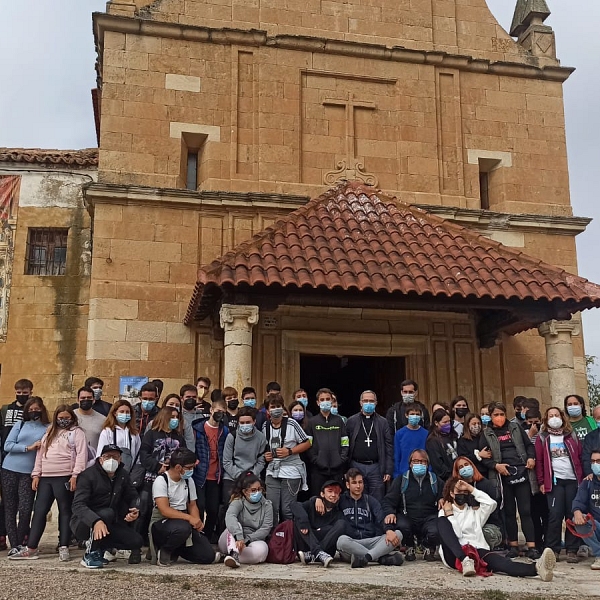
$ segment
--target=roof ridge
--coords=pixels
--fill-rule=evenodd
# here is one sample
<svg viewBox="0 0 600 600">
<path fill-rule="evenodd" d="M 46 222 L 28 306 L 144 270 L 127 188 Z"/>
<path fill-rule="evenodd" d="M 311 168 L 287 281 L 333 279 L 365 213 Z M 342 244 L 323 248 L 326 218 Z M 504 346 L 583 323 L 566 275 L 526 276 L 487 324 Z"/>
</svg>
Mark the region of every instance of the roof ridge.
<svg viewBox="0 0 600 600">
<path fill-rule="evenodd" d="M 0 162 L 8 162 L 44 164 L 61 164 L 80 167 L 85 166 L 98 166 L 99 148 L 69 149 L 20 148 L 0 147 Z"/>
</svg>

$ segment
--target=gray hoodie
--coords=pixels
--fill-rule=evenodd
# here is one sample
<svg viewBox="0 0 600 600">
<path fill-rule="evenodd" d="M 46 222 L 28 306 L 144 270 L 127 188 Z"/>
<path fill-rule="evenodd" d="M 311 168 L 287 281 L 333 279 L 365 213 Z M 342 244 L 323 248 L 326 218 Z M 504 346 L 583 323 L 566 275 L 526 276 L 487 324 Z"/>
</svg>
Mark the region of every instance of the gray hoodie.
<svg viewBox="0 0 600 600">
<path fill-rule="evenodd" d="M 273 526 L 273 511 L 272 502 L 263 497 L 260 502 L 252 503 L 245 498 L 233 500 L 229 506 L 225 518 L 226 529 L 233 535 L 236 541 L 244 540 L 247 544 L 254 541 L 264 541 L 270 533 Z"/>
<path fill-rule="evenodd" d="M 235 480 L 238 476 L 247 471 L 251 471 L 259 477 L 266 464 L 264 454 L 266 450 L 267 444 L 266 438 L 264 434 L 254 428 L 253 433 L 246 435 L 241 433 L 238 428 L 235 436 L 230 433 L 225 442 L 223 457 L 224 479 Z"/>
</svg>

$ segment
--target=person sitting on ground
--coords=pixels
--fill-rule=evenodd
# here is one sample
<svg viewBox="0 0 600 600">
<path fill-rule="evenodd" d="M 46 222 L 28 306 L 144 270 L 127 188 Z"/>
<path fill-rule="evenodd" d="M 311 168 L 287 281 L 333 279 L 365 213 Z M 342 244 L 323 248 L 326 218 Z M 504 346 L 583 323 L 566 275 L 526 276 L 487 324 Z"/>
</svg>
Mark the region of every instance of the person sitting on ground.
<svg viewBox="0 0 600 600">
<path fill-rule="evenodd" d="M 180 557 L 191 563 L 198 564 L 210 564 L 221 559 L 215 553 L 208 539 L 202 532 L 204 524 L 200 517 L 196 501 L 196 488 L 191 480 L 196 462 L 195 453 L 183 447 L 172 452 L 168 469 L 157 476 L 152 486 L 152 493 L 155 505 L 152 516 L 150 528 L 150 539 L 153 561 L 156 554 L 156 563 L 160 566 L 168 566 Z"/>
<path fill-rule="evenodd" d="M 422 420 L 422 410 L 420 404 L 416 403 L 412 403 L 406 406 L 406 411 L 407 425 L 396 432 L 394 440 L 394 478 L 402 474 L 408 470 L 409 466 L 409 458 L 413 451 L 420 448 L 424 448 L 427 440 L 428 432 L 425 428 L 421 426 Z"/>
<path fill-rule="evenodd" d="M 438 527 L 441 542 L 440 555 L 444 564 L 450 568 L 462 571 L 463 576 L 467 577 L 486 572 L 499 572 L 515 577 L 533 577 L 537 575 L 544 581 L 551 581 L 556 560 L 553 551 L 547 548 L 535 562 L 525 563 L 511 560 L 501 553 L 491 551 L 483 533 L 483 527 L 491 513 L 495 510 L 497 503 L 485 493 L 462 480 L 452 477 L 446 483 L 443 494 L 443 507 L 439 510 Z"/>
<path fill-rule="evenodd" d="M 247 472 L 241 474 L 236 480 L 231 499 L 225 518 L 226 527 L 219 539 L 218 546 L 221 553 L 225 555 L 224 564 L 231 568 L 236 568 L 243 564 L 258 564 L 266 561 L 269 549 L 266 540 L 273 527 L 273 510 L 272 503 L 264 497 L 263 486 L 258 476 L 252 472 Z"/>
<path fill-rule="evenodd" d="M 384 530 L 400 530 L 407 549 L 405 557 L 407 561 L 416 561 L 415 538 L 424 546 L 423 558 L 430 562 L 435 560 L 435 553 L 439 538 L 437 528 L 437 512 L 440 493 L 437 477 L 433 472 L 429 472 L 429 459 L 425 450 L 419 449 L 413 451 L 409 459 L 409 470 L 395 478 L 382 503 L 382 508 L 385 515 Z"/>
<path fill-rule="evenodd" d="M 364 494 L 364 480 L 363 475 L 358 468 L 350 468 L 345 475 L 345 481 L 347 489 L 341 497 L 339 503 L 339 507 L 347 524 L 347 535 L 340 536 L 337 542 L 337 548 L 342 559 L 350 563 L 352 568 L 362 568 L 368 566 L 369 562 L 377 562 L 381 565 L 392 566 L 400 566 L 404 562 L 402 554 L 398 551 L 402 538 L 402 533 L 398 530 L 389 529 L 384 535 L 383 528 L 384 515 L 379 502 L 374 496 Z M 321 503 L 323 512 L 325 508 L 322 500 L 318 499 L 316 504 L 318 511 Z"/>
<path fill-rule="evenodd" d="M 72 509 L 71 528 L 78 541 L 87 541 L 85 553 L 80 565 L 91 569 L 103 567 L 105 563 L 104 556 L 105 551 L 122 550 L 130 550 L 129 564 L 140 564 L 141 557 L 142 536 L 134 531 L 130 524 L 139 517 L 139 497 L 129 478 L 129 474 L 123 467 L 121 460 L 122 451 L 119 446 L 111 444 L 104 447 L 93 465 L 87 468 L 78 478 Z"/>
<path fill-rule="evenodd" d="M 326 569 L 333 560 L 339 537 L 346 532 L 346 523 L 338 505 L 341 492 L 341 485 L 335 480 L 325 481 L 321 489 L 320 496 L 314 496 L 302 503 L 298 502 L 291 503 L 294 517 L 294 539 L 300 561 L 305 565 L 312 564 L 322 564 Z M 326 508 L 322 515 L 319 511 L 317 505 L 319 498 Z"/>
</svg>

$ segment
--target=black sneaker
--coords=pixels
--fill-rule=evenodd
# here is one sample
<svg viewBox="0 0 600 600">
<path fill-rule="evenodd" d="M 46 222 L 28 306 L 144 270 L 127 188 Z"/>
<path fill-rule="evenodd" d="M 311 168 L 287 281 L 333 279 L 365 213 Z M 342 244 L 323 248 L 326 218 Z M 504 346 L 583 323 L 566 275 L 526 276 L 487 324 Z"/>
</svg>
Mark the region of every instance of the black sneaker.
<svg viewBox="0 0 600 600">
<path fill-rule="evenodd" d="M 351 564 L 351 568 L 363 568 L 368 566 L 368 562 L 366 558 L 364 556 L 360 556 L 352 554 L 350 564 Z"/>
<path fill-rule="evenodd" d="M 408 547 L 406 552 L 405 559 L 406 561 L 411 562 L 416 560 L 416 555 L 415 548 L 413 547 Z"/>
<path fill-rule="evenodd" d="M 507 554 L 507 558 L 511 559 L 518 558 L 520 555 L 518 547 L 513 547 L 511 546 Z"/>
<path fill-rule="evenodd" d="M 404 563 L 404 559 L 401 553 L 396 551 L 389 554 L 383 556 L 378 559 L 378 564 L 385 566 L 400 566 Z"/>
<path fill-rule="evenodd" d="M 541 557 L 541 553 L 535 548 L 530 548 L 527 553 L 527 558 L 528 558 L 532 560 L 537 560 Z"/>
<path fill-rule="evenodd" d="M 128 560 L 128 564 L 140 564 L 141 562 L 141 549 L 137 548 L 139 549 L 132 549 Z"/>
<path fill-rule="evenodd" d="M 431 548 L 426 547 L 424 550 L 423 555 L 423 559 L 428 562 L 435 562 L 436 560 L 435 553 L 436 549 L 435 547 Z"/>
</svg>

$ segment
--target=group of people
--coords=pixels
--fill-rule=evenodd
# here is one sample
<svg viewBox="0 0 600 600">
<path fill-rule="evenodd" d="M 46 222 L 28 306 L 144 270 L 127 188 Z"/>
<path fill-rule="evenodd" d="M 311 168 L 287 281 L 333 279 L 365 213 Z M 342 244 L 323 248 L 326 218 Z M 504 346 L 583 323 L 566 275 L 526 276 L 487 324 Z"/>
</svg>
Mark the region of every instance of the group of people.
<svg viewBox="0 0 600 600">
<path fill-rule="evenodd" d="M 434 404 L 430 411 L 419 399 L 416 381 L 401 382 L 401 399 L 383 416 L 377 413 L 377 395 L 368 389 L 360 395 L 360 411 L 346 419 L 338 413 L 337 399 L 328 387 L 317 391 L 315 415 L 310 412 L 307 392 L 298 388 L 287 406 L 278 383 L 270 382 L 260 408 L 255 388 L 213 390 L 206 376 L 162 398 L 162 382 L 156 379 L 142 386 L 138 403 L 102 401 L 103 380 L 92 376 L 77 392 L 77 403 L 57 406 L 51 418 L 29 379 L 15 382 L 16 400 L 2 408 L 2 452 L 0 522 L 0 546 L 12 560 L 36 559 L 51 504 L 58 503 L 59 560 L 68 561 L 72 543 L 85 548 L 82 566 L 98 569 L 124 555 L 132 565 L 142 562 L 142 548 L 147 546 L 146 559 L 165 567 L 180 559 L 201 565 L 222 561 L 231 568 L 274 560 L 276 545 L 285 539 L 292 556 L 305 564 L 329 565 L 337 555 L 356 569 L 375 563 L 397 567 L 421 554 L 426 561 L 439 560 L 467 576 L 494 571 L 522 577 L 538 575 L 549 582 L 563 546 L 563 522 L 567 524 L 564 542 L 567 562 L 577 563 L 588 548 L 595 558 L 591 569 L 600 568 L 600 406 L 587 416 L 583 397 L 568 395 L 562 407 L 549 407 L 542 416 L 536 399 L 520 397 L 513 399 L 514 418 L 508 419 L 505 405 L 496 401 L 473 413 L 466 398 L 458 395 L 449 405 Z M 527 562 L 513 561 L 520 556 L 517 511 L 526 545 Z"/>
</svg>

